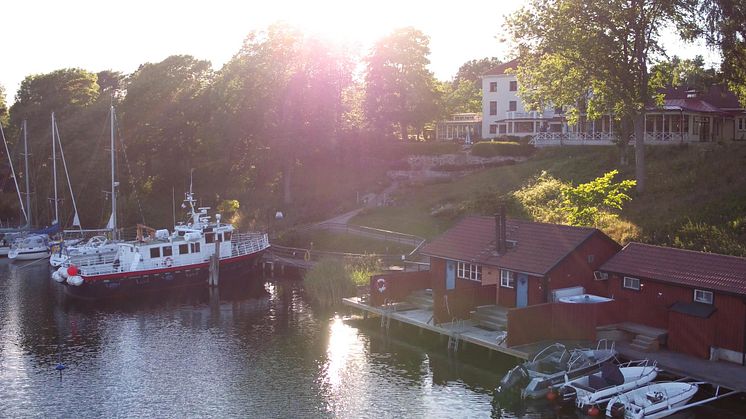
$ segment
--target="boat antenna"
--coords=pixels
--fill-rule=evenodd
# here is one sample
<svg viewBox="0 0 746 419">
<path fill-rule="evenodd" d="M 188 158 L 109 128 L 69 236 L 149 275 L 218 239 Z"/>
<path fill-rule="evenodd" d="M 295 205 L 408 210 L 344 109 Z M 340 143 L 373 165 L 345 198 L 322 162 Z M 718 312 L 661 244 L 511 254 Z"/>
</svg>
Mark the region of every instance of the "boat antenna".
<svg viewBox="0 0 746 419">
<path fill-rule="evenodd" d="M 113 96 L 112 97 L 112 103 L 110 106 L 110 121 L 111 129 L 110 133 L 111 141 L 111 180 L 112 210 L 111 221 L 112 237 L 115 241 L 117 238 L 117 227 L 116 196 L 115 165 L 115 145 L 114 141 L 115 135 L 114 115 Z"/>
<path fill-rule="evenodd" d="M 173 225 L 176 226 L 175 203 L 175 189 L 173 185 L 172 186 L 172 211 Z"/>
<path fill-rule="evenodd" d="M 17 180 L 14 169 L 10 153 L 8 147 L 4 132 L 0 124 L 0 133 L 2 137 L 5 148 L 6 154 L 7 155 L 11 171 L 15 186 L 17 191 L 21 209 L 23 215 L 26 220 L 28 226 L 28 216 L 24 206 Z"/>
</svg>

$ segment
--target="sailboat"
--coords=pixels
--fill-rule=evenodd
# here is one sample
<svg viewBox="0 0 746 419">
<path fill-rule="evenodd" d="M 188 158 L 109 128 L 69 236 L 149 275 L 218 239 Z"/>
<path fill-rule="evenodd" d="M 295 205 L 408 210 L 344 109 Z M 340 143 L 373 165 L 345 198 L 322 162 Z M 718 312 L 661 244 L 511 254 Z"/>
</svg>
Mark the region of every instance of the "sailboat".
<svg viewBox="0 0 746 419">
<path fill-rule="evenodd" d="M 79 218 L 75 198 L 72 189 L 61 143 L 57 131 L 57 142 L 59 146 L 72 201 L 74 211 L 73 226 L 78 228 L 74 230 L 65 230 L 65 233 L 74 233 L 78 235 L 78 239 L 68 240 L 61 240 L 53 245 L 54 250 L 50 257 L 50 264 L 55 267 L 59 267 L 72 256 L 96 256 L 99 262 L 112 262 L 116 254 L 118 247 L 115 241 L 109 240 L 105 235 L 96 235 L 87 240 L 82 239 L 85 233 L 96 232 L 100 232 L 103 230 L 83 230 Z M 114 168 L 113 164 L 114 160 L 114 108 L 112 104 L 110 112 L 111 118 L 111 133 L 112 173 Z M 112 211 L 113 214 L 106 229 L 116 230 L 112 227 L 113 222 L 116 202 L 115 197 L 112 200 L 113 204 Z M 112 189 L 111 195 L 114 196 L 114 190 Z M 54 280 L 60 280 L 56 276 Z M 55 124 L 53 129 L 57 129 Z"/>
<path fill-rule="evenodd" d="M 25 168 L 26 202 L 25 207 L 21 194 L 7 142 L 1 124 L 0 131 L 11 171 L 11 175 L 14 181 L 15 188 L 17 192 L 21 211 L 26 224 L 17 228 L 6 228 L 0 230 L 0 256 L 8 256 L 14 243 L 21 240 L 28 234 L 31 223 L 30 200 L 29 188 L 28 167 L 27 127 L 26 121 L 24 119 L 22 127 L 24 142 Z"/>
</svg>

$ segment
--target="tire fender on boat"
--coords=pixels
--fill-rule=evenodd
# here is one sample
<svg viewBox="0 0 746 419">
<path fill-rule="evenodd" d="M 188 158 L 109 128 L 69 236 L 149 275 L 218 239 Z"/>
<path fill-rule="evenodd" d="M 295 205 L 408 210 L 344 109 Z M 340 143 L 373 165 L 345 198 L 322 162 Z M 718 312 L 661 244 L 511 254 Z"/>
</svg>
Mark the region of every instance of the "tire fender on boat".
<svg viewBox="0 0 746 419">
<path fill-rule="evenodd" d="M 58 268 L 56 272 L 58 272 L 63 280 L 63 281 L 67 279 L 69 276 L 69 275 L 66 268 L 63 266 L 62 266 Z"/>
<path fill-rule="evenodd" d="M 60 271 L 54 271 L 51 276 L 53 280 L 60 283 L 65 281 L 65 277 L 64 279 L 59 272 Z"/>
</svg>

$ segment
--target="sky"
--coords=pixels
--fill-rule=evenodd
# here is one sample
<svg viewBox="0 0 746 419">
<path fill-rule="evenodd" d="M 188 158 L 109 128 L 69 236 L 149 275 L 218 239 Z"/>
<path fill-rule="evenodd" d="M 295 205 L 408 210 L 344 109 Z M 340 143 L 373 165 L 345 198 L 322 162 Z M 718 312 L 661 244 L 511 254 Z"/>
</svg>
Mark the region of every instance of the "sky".
<svg viewBox="0 0 746 419">
<path fill-rule="evenodd" d="M 472 0 L 465 3 L 412 0 L 381 0 L 371 1 L 349 0 L 131 0 L 123 2 L 102 2 L 98 0 L 11 0 L 0 7 L 0 29 L 3 41 L 0 68 L 0 83 L 6 88 L 7 100 L 11 103 L 22 80 L 28 75 L 50 72 L 60 68 L 79 67 L 94 72 L 107 69 L 130 73 L 146 62 L 158 62 L 171 55 L 186 54 L 209 60 L 216 71 L 239 50 L 246 35 L 253 30 L 261 30 L 273 23 L 281 21 L 300 28 L 305 31 L 349 46 L 364 55 L 377 39 L 400 27 L 413 26 L 431 37 L 431 69 L 440 80 L 450 80 L 465 61 L 492 56 L 505 60 L 510 51 L 508 43 L 500 41 L 504 16 L 520 8 L 525 0 Z M 686 59 L 701 54 L 714 61 L 701 46 L 687 45 L 668 38 L 676 44 L 671 50 Z"/>
</svg>

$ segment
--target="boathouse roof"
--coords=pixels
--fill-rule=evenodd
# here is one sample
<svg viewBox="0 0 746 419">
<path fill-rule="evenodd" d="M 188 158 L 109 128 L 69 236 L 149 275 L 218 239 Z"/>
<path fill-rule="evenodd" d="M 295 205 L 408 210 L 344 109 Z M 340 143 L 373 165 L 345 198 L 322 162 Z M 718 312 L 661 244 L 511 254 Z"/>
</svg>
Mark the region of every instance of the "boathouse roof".
<svg viewBox="0 0 746 419">
<path fill-rule="evenodd" d="M 453 227 L 423 247 L 422 253 L 429 256 L 491 266 L 496 266 L 503 269 L 543 276 L 595 233 L 602 234 L 599 230 L 593 228 L 541 223 L 515 219 L 506 219 L 506 233 L 507 249 L 502 255 L 496 252 L 496 225 L 494 217 L 472 216 L 463 219 Z"/>
<path fill-rule="evenodd" d="M 639 243 L 629 243 L 618 253 L 601 266 L 600 270 L 607 272 L 693 287 L 746 295 L 746 258 L 657 246 Z"/>
</svg>

